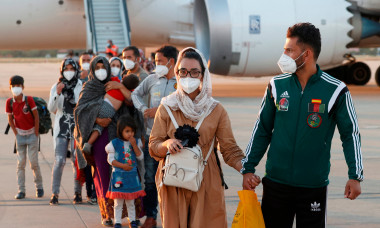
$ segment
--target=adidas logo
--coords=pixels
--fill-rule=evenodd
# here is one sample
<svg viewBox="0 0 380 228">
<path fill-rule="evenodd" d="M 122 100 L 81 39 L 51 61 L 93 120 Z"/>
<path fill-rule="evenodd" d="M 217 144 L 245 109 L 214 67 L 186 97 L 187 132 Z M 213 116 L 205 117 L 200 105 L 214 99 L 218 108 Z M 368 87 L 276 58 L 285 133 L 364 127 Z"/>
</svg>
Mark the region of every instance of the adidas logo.
<svg viewBox="0 0 380 228">
<path fill-rule="evenodd" d="M 288 92 L 286 91 L 282 93 L 280 97 L 282 97 L 289 98 Z"/>
<path fill-rule="evenodd" d="M 318 211 L 321 211 L 320 204 L 321 203 L 319 203 L 313 202 L 315 203 L 311 203 L 311 211 L 316 211 L 314 212 Z"/>
</svg>

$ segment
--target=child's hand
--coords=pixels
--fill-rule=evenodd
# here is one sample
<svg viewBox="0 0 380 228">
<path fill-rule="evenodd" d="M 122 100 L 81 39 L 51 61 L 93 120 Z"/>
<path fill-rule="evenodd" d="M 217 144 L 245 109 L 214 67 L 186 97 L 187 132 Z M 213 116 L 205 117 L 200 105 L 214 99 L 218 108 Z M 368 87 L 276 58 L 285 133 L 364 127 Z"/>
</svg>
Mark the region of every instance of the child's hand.
<svg viewBox="0 0 380 228">
<path fill-rule="evenodd" d="M 136 141 L 136 139 L 132 136 L 134 135 L 132 135 L 129 140 L 129 142 L 130 142 L 132 146 L 137 146 Z"/>
<path fill-rule="evenodd" d="M 126 171 L 130 171 L 133 167 L 128 164 L 123 164 L 122 167 L 122 169 Z"/>
</svg>

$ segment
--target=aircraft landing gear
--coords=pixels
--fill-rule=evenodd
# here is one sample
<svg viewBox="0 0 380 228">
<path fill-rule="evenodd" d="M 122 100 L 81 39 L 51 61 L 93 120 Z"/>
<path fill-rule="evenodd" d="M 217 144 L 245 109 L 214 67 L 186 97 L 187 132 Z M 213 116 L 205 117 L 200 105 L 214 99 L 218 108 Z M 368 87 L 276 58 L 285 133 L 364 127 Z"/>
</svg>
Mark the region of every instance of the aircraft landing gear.
<svg viewBox="0 0 380 228">
<path fill-rule="evenodd" d="M 349 54 L 347 54 L 344 56 L 349 62 L 344 65 L 333 68 L 325 71 L 327 72 L 327 73 L 336 78 L 343 81 L 347 84 L 364 85 L 370 80 L 371 76 L 371 71 L 367 64 L 366 64 L 362 62 L 356 62 L 356 61 L 355 57 Z M 376 76 L 379 80 L 378 84 L 380 87 L 380 66 L 377 72 Z"/>
<path fill-rule="evenodd" d="M 375 80 L 378 86 L 380 87 L 380 65 L 375 74 Z"/>
<path fill-rule="evenodd" d="M 358 85 L 364 85 L 369 81 L 371 77 L 371 73 L 370 69 L 367 64 L 360 62 L 355 62 L 355 63 L 349 66 L 348 69 L 348 76 L 353 84 Z"/>
</svg>

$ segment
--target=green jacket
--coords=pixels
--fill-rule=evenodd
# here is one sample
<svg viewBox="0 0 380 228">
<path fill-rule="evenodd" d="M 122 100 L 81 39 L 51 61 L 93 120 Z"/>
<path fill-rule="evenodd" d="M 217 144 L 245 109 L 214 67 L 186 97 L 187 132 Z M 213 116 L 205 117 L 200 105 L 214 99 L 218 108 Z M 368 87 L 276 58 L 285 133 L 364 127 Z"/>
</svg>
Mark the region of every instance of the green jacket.
<svg viewBox="0 0 380 228">
<path fill-rule="evenodd" d="M 331 144 L 335 128 L 337 125 L 343 144 L 343 149 L 348 167 L 348 173 L 349 179 L 363 180 L 363 172 L 360 134 L 355 111 L 350 93 L 345 84 L 322 71 L 317 64 L 318 72 L 311 76 L 303 92 L 296 74 L 285 74 L 272 78 L 268 86 L 262 102 L 258 118 L 254 126 L 252 135 L 246 150 L 246 157 L 242 160 L 243 167 L 241 173 L 254 173 L 256 167 L 265 153 L 269 144 L 266 166 L 266 177 L 276 182 L 298 187 L 316 188 L 326 186 L 329 182 L 328 177 L 330 170 L 330 154 Z"/>
</svg>

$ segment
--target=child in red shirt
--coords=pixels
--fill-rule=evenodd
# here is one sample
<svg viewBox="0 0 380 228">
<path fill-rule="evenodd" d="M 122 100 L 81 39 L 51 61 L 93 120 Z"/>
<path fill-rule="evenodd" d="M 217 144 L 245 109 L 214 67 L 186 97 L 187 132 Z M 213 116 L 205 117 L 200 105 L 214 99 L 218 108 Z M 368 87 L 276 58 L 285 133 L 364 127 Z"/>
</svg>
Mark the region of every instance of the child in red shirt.
<svg viewBox="0 0 380 228">
<path fill-rule="evenodd" d="M 98 114 L 98 118 L 112 118 L 119 109 L 123 103 L 125 98 L 121 91 L 118 89 L 114 89 L 107 92 L 104 96 L 104 100 Z M 92 132 L 89 138 L 88 142 L 84 143 L 82 151 L 90 155 L 92 145 L 101 134 L 103 129 L 100 125 L 96 124 L 95 125 Z M 139 78 L 133 74 L 123 77 L 122 83 L 128 90 L 132 91 L 138 86 L 139 82 Z M 110 81 L 115 81 L 120 82 L 119 77 L 112 77 Z"/>
<path fill-rule="evenodd" d="M 16 137 L 17 158 L 18 162 L 17 167 L 17 177 L 19 190 L 17 195 L 14 197 L 17 199 L 21 199 L 25 198 L 25 177 L 26 155 L 28 153 L 29 160 L 32 171 L 33 169 L 34 180 L 36 188 L 36 197 L 43 197 L 44 193 L 43 189 L 42 178 L 38 161 L 38 143 L 39 121 L 39 117 L 36 105 L 32 97 L 26 97 L 22 92 L 24 88 L 24 79 L 20 76 L 17 75 L 10 78 L 10 89 L 14 97 L 6 100 L 6 112 L 8 115 L 8 122 Z"/>
</svg>

